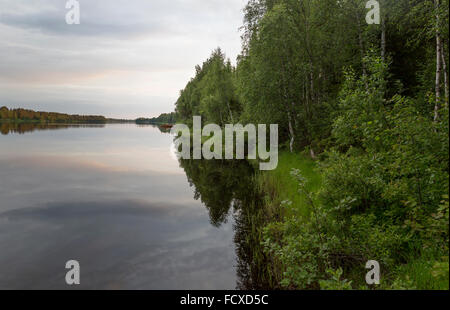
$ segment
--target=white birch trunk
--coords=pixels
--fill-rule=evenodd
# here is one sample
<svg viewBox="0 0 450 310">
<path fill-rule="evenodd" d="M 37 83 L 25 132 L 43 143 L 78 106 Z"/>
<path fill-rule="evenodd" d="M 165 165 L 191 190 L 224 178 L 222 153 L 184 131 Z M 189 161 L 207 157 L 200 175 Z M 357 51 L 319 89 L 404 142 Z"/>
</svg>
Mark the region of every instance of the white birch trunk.
<svg viewBox="0 0 450 310">
<path fill-rule="evenodd" d="M 445 106 L 448 107 L 449 93 L 448 95 L 449 89 L 448 78 L 448 74 L 445 56 L 444 45 L 446 45 L 441 43 L 441 50 L 442 66 L 444 78 L 444 82 L 445 98 Z"/>
<path fill-rule="evenodd" d="M 435 0 L 436 16 L 436 72 L 435 91 L 435 95 L 436 99 L 434 109 L 434 119 L 435 123 L 438 120 L 439 116 L 439 108 L 441 96 L 440 90 L 441 70 L 441 59 L 442 61 L 441 52 L 441 41 L 439 29 L 439 15 L 438 11 L 439 7 L 439 0 Z"/>
<path fill-rule="evenodd" d="M 382 22 L 381 29 L 382 27 L 381 36 L 381 56 L 383 61 L 385 61 L 386 49 L 386 17 L 384 16 L 382 16 Z"/>
<path fill-rule="evenodd" d="M 289 130 L 291 138 L 290 143 L 290 151 L 292 154 L 293 150 L 293 147 L 295 139 L 294 129 L 293 128 L 292 121 L 292 117 L 290 111 L 288 111 L 288 120 Z"/>
</svg>

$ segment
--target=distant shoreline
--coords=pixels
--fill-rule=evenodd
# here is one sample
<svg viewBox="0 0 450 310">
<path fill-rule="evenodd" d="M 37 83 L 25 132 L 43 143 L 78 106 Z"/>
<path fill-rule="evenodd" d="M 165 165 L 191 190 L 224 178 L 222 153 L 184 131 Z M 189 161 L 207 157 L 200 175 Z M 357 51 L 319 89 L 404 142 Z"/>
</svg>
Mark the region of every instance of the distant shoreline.
<svg viewBox="0 0 450 310">
<path fill-rule="evenodd" d="M 151 124 L 159 126 L 166 126 L 167 128 L 172 127 L 175 122 L 175 113 L 164 113 L 157 117 L 153 118 L 121 119 L 110 118 L 100 115 L 88 115 L 68 114 L 56 112 L 47 112 L 18 108 L 14 109 L 10 109 L 5 106 L 0 108 L 0 123 L 7 123 L 22 124 L 26 123 L 31 124 L 115 124 L 119 123 L 123 124 L 127 123 L 144 124 Z"/>
<path fill-rule="evenodd" d="M 81 121 L 83 120 L 54 120 L 50 121 L 46 120 L 32 120 L 16 119 L 10 120 L 12 119 L 0 119 L 0 123 L 21 124 L 98 124 L 131 123 L 135 123 L 135 120 L 125 120 L 107 119 L 103 121 L 101 120 Z"/>
</svg>

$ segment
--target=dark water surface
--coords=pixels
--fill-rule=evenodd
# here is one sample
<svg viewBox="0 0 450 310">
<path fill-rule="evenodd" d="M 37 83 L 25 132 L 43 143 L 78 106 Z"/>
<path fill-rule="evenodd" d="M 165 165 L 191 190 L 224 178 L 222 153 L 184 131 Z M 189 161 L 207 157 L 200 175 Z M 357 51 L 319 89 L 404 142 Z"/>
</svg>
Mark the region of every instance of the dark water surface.
<svg viewBox="0 0 450 310">
<path fill-rule="evenodd" d="M 235 289 L 238 282 L 236 249 L 234 237 L 232 207 L 236 200 L 233 192 L 241 179 L 232 173 L 227 174 L 211 160 L 207 163 L 179 162 L 173 152 L 171 135 L 150 126 L 140 127 L 133 124 L 115 124 L 102 126 L 55 126 L 51 128 L 8 128 L 3 125 L 0 137 L 0 289 L 65 289 L 65 263 L 69 260 L 79 260 L 81 267 L 81 288 L 88 289 Z"/>
</svg>

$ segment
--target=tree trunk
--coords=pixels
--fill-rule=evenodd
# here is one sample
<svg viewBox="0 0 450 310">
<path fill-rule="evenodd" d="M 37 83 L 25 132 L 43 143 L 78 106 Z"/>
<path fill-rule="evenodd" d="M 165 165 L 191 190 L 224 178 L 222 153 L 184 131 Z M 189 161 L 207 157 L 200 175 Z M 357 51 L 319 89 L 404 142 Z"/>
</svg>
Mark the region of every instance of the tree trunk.
<svg viewBox="0 0 450 310">
<path fill-rule="evenodd" d="M 312 147 L 310 149 L 310 155 L 312 159 L 317 159 L 317 158 L 314 151 Z"/>
<path fill-rule="evenodd" d="M 233 123 L 234 124 L 233 116 L 230 106 L 229 102 L 227 100 L 227 105 L 229 112 L 232 124 Z"/>
<path fill-rule="evenodd" d="M 292 112 L 288 111 L 288 120 L 289 130 L 291 138 L 290 143 L 290 151 L 292 154 L 293 150 L 293 146 L 295 139 L 294 128 L 293 130 L 292 119 L 291 113 Z"/>
<path fill-rule="evenodd" d="M 381 55 L 383 62 L 385 61 L 386 49 L 386 17 L 384 16 L 382 16 L 381 27 L 382 28 L 381 33 Z"/>
<path fill-rule="evenodd" d="M 449 93 L 448 95 L 449 89 L 448 78 L 448 74 L 445 56 L 444 45 L 446 45 L 441 43 L 441 50 L 442 66 L 444 78 L 445 99 L 445 106 L 448 107 Z"/>
<path fill-rule="evenodd" d="M 435 0 L 436 18 L 436 72 L 435 91 L 435 95 L 436 99 L 434 109 L 434 119 L 435 123 L 438 120 L 439 116 L 439 108 L 441 96 L 440 92 L 441 68 L 441 59 L 442 61 L 441 52 L 441 41 L 439 27 L 439 0 Z"/>
</svg>

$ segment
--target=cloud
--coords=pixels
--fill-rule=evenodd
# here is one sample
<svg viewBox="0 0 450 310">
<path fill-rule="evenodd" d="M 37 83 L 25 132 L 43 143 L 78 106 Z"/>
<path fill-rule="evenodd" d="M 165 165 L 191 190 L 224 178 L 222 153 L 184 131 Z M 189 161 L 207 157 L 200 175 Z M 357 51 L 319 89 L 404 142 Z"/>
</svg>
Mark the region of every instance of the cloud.
<svg viewBox="0 0 450 310">
<path fill-rule="evenodd" d="M 186 34 L 193 30 L 198 30 L 211 23 L 215 24 L 202 30 L 214 30 L 215 26 L 235 18 L 236 6 L 239 10 L 243 1 L 239 0 L 220 1 L 216 0 L 174 0 L 168 1 L 158 0 L 154 1 L 134 0 L 131 5 L 129 1 L 121 0 L 111 1 L 107 0 L 87 1 L 79 0 L 81 9 L 82 23 L 76 26 L 65 24 L 65 16 L 68 11 L 65 7 L 66 0 L 39 0 L 31 2 L 22 0 L 10 1 L 3 0 L 1 6 L 7 6 L 17 5 L 16 1 L 23 6 L 19 9 L 6 11 L 6 13 L 0 14 L 0 22 L 6 25 L 20 28 L 40 30 L 42 33 L 87 36 L 115 36 L 113 37 L 140 35 L 144 34 L 149 35 L 159 34 L 163 35 L 180 34 Z M 34 8 L 42 7 L 42 10 L 26 10 L 25 14 L 21 13 L 26 2 Z"/>
<path fill-rule="evenodd" d="M 41 110 L 50 110 L 57 103 L 66 109 L 78 113 L 86 113 L 81 109 L 90 105 L 95 114 L 103 114 L 110 117 L 125 117 L 152 116 L 164 112 L 172 111 L 178 93 L 193 75 L 195 65 L 203 62 L 217 46 L 222 47 L 233 62 L 240 50 L 240 40 L 238 30 L 242 20 L 242 9 L 246 0 L 219 1 L 215 0 L 136 0 L 132 2 L 123 0 L 108 1 L 104 0 L 91 1 L 79 0 L 81 7 L 81 25 L 69 25 L 65 24 L 65 0 L 0 0 L 0 35 L 2 39 L 0 46 L 0 77 L 1 87 L 10 90 L 0 96 L 0 104 L 16 108 L 20 105 Z M 115 107 L 111 109 L 104 109 L 105 105 Z M 161 104 L 154 104 L 156 97 Z M 86 96 L 78 96 L 83 90 Z M 72 106 L 74 101 L 80 103 Z"/>
<path fill-rule="evenodd" d="M 145 20 L 135 12 L 128 18 L 118 14 L 106 15 L 112 12 L 104 12 L 98 7 L 88 4 L 83 6 L 83 19 L 80 25 L 68 25 L 65 21 L 65 16 L 67 12 L 62 5 L 51 10 L 39 11 L 26 14 L 17 13 L 5 14 L 0 14 L 0 22 L 5 25 L 22 29 L 39 31 L 44 34 L 52 35 L 79 36 L 89 36 L 93 37 L 102 36 L 109 36 L 114 37 L 148 35 L 169 35 L 177 33 L 169 22 L 163 18 L 158 18 L 151 20 Z"/>
</svg>

